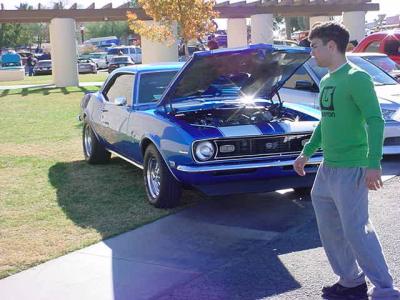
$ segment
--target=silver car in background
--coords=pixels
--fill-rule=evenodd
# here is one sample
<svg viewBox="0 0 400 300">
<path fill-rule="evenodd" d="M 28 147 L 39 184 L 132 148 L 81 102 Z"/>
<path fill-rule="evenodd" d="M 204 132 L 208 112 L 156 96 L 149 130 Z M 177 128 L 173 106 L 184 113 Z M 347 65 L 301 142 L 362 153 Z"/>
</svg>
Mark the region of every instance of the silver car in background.
<svg viewBox="0 0 400 300">
<path fill-rule="evenodd" d="M 385 72 L 373 64 L 358 55 L 349 53 L 346 55 L 349 62 L 366 71 L 372 78 L 374 82 L 376 92 L 378 97 L 385 122 L 384 141 L 383 153 L 387 155 L 390 154 L 400 154 L 400 84 Z M 313 58 L 312 58 L 296 71 L 296 72 L 283 86 L 279 92 L 282 101 L 306 105 L 319 109 L 319 84 L 322 77 L 328 72 L 327 68 L 322 68 L 318 66 Z"/>
</svg>

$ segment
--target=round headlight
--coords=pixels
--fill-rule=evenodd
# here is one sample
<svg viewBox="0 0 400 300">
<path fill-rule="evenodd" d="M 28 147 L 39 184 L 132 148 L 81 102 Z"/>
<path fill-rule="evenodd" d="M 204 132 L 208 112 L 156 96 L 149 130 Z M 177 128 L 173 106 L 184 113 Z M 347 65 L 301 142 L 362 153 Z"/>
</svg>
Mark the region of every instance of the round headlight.
<svg viewBox="0 0 400 300">
<path fill-rule="evenodd" d="M 196 158 L 201 161 L 206 161 L 212 158 L 215 152 L 214 147 L 212 143 L 207 141 L 197 143 L 194 150 Z"/>
</svg>

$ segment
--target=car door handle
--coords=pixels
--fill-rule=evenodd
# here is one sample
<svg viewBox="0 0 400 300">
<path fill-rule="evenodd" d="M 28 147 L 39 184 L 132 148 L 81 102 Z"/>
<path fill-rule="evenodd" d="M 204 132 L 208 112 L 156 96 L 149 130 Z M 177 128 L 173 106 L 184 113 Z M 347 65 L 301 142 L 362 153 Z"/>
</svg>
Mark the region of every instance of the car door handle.
<svg viewBox="0 0 400 300">
<path fill-rule="evenodd" d="M 106 109 L 101 109 L 101 112 L 108 112 L 108 110 Z"/>
<path fill-rule="evenodd" d="M 106 121 L 101 122 L 105 125 L 109 126 L 109 122 L 107 121 Z"/>
</svg>

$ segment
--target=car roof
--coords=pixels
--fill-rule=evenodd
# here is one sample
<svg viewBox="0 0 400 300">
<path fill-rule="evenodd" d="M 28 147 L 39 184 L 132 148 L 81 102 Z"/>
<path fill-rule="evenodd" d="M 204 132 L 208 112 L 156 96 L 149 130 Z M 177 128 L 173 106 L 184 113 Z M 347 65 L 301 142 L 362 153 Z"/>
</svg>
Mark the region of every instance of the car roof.
<svg viewBox="0 0 400 300">
<path fill-rule="evenodd" d="M 394 35 L 398 36 L 400 35 L 400 31 L 398 30 L 393 30 L 389 31 L 383 31 L 372 33 L 366 37 L 373 36 L 379 36 Z"/>
<path fill-rule="evenodd" d="M 353 52 L 349 52 L 345 54 L 348 56 L 352 56 L 369 57 L 373 56 L 380 57 L 386 57 L 387 55 L 383 53 L 369 52 L 356 52 L 358 53 Z"/>
<path fill-rule="evenodd" d="M 177 70 L 181 69 L 184 64 L 183 62 L 167 62 L 165 63 L 145 64 L 130 66 L 123 67 L 118 69 L 119 72 L 130 72 L 135 73 L 152 71 Z"/>
</svg>

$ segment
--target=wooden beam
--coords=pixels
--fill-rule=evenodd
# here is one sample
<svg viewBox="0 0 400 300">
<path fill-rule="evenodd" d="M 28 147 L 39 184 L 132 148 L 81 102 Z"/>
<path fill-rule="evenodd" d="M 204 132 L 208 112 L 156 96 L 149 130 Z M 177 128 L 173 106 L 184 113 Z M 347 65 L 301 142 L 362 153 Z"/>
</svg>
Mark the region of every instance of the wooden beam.
<svg viewBox="0 0 400 300">
<path fill-rule="evenodd" d="M 238 5 L 228 5 L 216 6 L 214 9 L 220 13 L 220 18 L 247 18 L 253 15 L 260 14 L 278 14 L 284 16 L 313 16 L 324 15 L 328 16 L 339 15 L 347 11 L 379 11 L 379 4 L 375 3 L 355 3 L 353 0 L 352 3 L 339 4 L 317 3 L 310 3 L 306 5 L 290 5 L 281 3 L 277 5 L 253 4 L 253 3 Z M 22 11 L 24 10 L 0 10 L 0 23 L 34 23 L 49 22 L 54 18 L 72 18 L 79 22 L 93 22 L 110 20 L 111 21 L 127 20 L 126 15 L 128 11 L 132 11 L 142 20 L 152 20 L 147 16 L 142 8 L 111 8 L 111 3 L 105 5 L 109 8 L 95 9 L 93 4 L 86 9 L 45 9 Z"/>
</svg>

